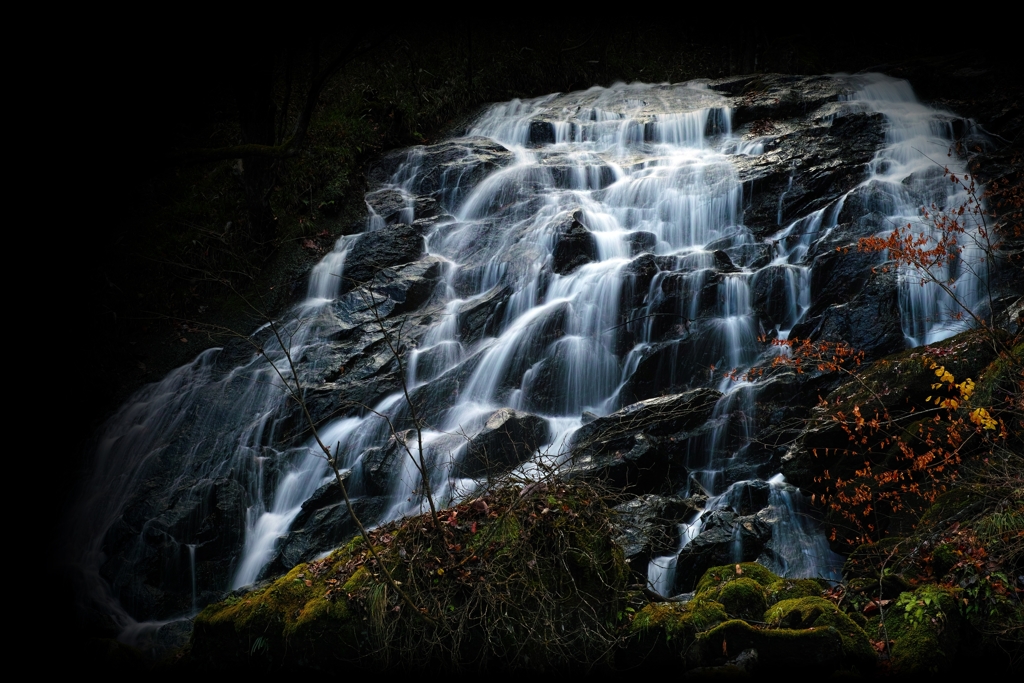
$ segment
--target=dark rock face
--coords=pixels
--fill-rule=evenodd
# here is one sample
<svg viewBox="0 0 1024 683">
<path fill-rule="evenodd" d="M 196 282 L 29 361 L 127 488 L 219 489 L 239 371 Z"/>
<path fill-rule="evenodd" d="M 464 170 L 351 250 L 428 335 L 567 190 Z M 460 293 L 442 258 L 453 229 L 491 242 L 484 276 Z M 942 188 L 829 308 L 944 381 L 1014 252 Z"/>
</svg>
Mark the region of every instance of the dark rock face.
<svg viewBox="0 0 1024 683">
<path fill-rule="evenodd" d="M 191 609 L 190 564 L 194 558 L 196 575 L 203 578 L 201 585 L 228 585 L 235 553 L 242 543 L 247 495 L 235 480 L 224 479 L 181 482 L 180 488 L 172 490 L 171 498 L 148 501 L 150 505 L 164 508 L 155 518 L 146 519 L 142 501 L 129 507 L 129 514 L 121 517 L 108 533 L 106 546 L 109 556 L 100 570 L 126 608 L 141 613 L 185 613 Z M 203 604 L 221 596 L 219 592 L 205 593 L 196 598 Z M 152 480 L 155 491 L 159 482 Z"/>
<path fill-rule="evenodd" d="M 783 133 L 771 139 L 765 154 L 738 160 L 741 178 L 749 184 L 752 200 L 744 213 L 744 222 L 760 240 L 798 218 L 814 211 L 828 207 L 863 180 L 865 167 L 884 140 L 884 121 L 881 115 L 837 111 L 830 124 L 826 119 L 788 124 Z M 768 116 L 774 119 L 785 116 L 786 104 Z M 733 117 L 743 120 L 761 105 L 755 105 L 750 114 L 736 112 Z"/>
<path fill-rule="evenodd" d="M 583 264 L 593 261 L 597 258 L 597 247 L 595 239 L 588 229 L 580 222 L 581 212 L 577 211 L 570 215 L 562 217 L 554 229 L 557 241 L 553 253 L 552 269 L 557 273 L 563 275 L 570 273 Z"/>
<path fill-rule="evenodd" d="M 406 195 L 395 189 L 387 188 L 366 194 L 365 200 L 369 209 L 387 224 L 407 223 L 412 224 L 417 221 L 436 217 L 439 212 L 439 208 L 435 199 L 425 196 L 412 196 Z"/>
<path fill-rule="evenodd" d="M 418 148 L 416 160 L 421 167 L 412 191 L 435 200 L 448 212 L 452 212 L 478 183 L 491 172 L 509 164 L 513 161 L 513 153 L 498 143 L 483 137 L 466 137 Z M 369 183 L 378 186 L 388 181 L 406 160 L 406 150 L 397 150 L 384 156 L 367 174 Z"/>
<path fill-rule="evenodd" d="M 424 254 L 424 241 L 420 232 L 411 225 L 397 224 L 362 235 L 351 249 L 347 258 L 343 277 L 342 292 L 347 291 L 360 284 L 372 281 L 382 270 L 418 260 Z"/>
<path fill-rule="evenodd" d="M 502 306 L 512 292 L 511 288 L 506 286 L 500 286 L 494 288 L 483 296 L 473 301 L 459 310 L 459 336 L 463 344 L 472 344 L 484 336 L 493 336 L 497 331 Z"/>
<path fill-rule="evenodd" d="M 863 289 L 847 302 L 830 306 L 819 315 L 801 323 L 793 329 L 793 337 L 808 338 L 813 341 L 846 342 L 854 348 L 864 351 L 867 358 L 874 359 L 900 350 L 906 346 L 900 318 L 896 273 L 891 271 L 870 275 Z"/>
<path fill-rule="evenodd" d="M 758 515 L 741 516 L 729 510 L 719 510 L 707 514 L 702 532 L 684 548 L 677 559 L 675 593 L 690 591 L 708 568 L 724 564 L 754 561 L 761 553 L 772 536 L 771 527 Z"/>
<path fill-rule="evenodd" d="M 618 485 L 659 487 L 666 483 L 672 463 L 671 452 L 680 451 L 690 432 L 706 422 L 721 394 L 713 389 L 700 389 L 681 394 L 646 400 L 628 406 L 606 417 L 596 419 L 586 424 L 575 433 L 570 447 L 574 454 L 571 470 L 572 476 L 605 478 Z"/>
<path fill-rule="evenodd" d="M 526 460 L 549 439 L 549 430 L 547 422 L 541 417 L 506 408 L 497 411 L 488 418 L 482 430 L 471 438 L 465 456 L 457 469 L 459 476 L 472 477 L 479 477 L 490 472 L 500 472 L 513 468 Z"/>
<path fill-rule="evenodd" d="M 617 514 L 615 521 L 618 532 L 616 539 L 634 570 L 645 576 L 648 563 L 653 557 L 674 552 L 678 546 L 679 535 L 677 525 L 687 521 L 702 509 L 704 501 L 692 498 L 685 499 L 646 494 L 614 507 Z"/>
<path fill-rule="evenodd" d="M 342 501 L 314 508 L 310 507 L 308 514 L 294 523 L 293 527 L 279 543 L 274 556 L 262 572 L 263 577 L 278 576 L 289 571 L 298 564 L 312 560 L 326 548 L 337 546 L 358 533 L 358 527 L 348 512 L 346 504 Z M 386 500 L 381 497 L 367 497 L 352 499 L 352 507 L 357 516 L 366 524 L 379 518 L 383 511 Z"/>
<path fill-rule="evenodd" d="M 730 257 L 725 251 L 718 249 L 713 252 L 714 257 L 717 269 L 722 272 L 738 272 L 740 269 L 734 265 Z"/>
<path fill-rule="evenodd" d="M 628 236 L 632 256 L 635 256 L 644 253 L 652 253 L 657 243 L 657 237 L 654 233 L 643 231 L 635 231 Z"/>
</svg>

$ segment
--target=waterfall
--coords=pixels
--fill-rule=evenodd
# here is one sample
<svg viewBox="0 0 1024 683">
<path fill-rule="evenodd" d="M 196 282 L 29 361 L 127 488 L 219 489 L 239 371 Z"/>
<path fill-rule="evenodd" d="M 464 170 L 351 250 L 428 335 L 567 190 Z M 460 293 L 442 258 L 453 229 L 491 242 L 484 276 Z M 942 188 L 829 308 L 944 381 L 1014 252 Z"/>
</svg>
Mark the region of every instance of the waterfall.
<svg viewBox="0 0 1024 683">
<path fill-rule="evenodd" d="M 759 385 L 741 375 L 768 357 L 756 338 L 763 333 L 752 307 L 752 287 L 766 281 L 783 292 L 773 333 L 785 339 L 811 308 L 811 251 L 837 227 L 845 196 L 783 225 L 783 197 L 793 191 L 795 166 L 780 199 L 775 231 L 765 242 L 743 223 L 747 194 L 736 161 L 767 155 L 762 139 L 744 140 L 734 134 L 732 101 L 698 82 L 673 86 L 623 85 L 493 105 L 470 127 L 466 141 L 484 139 L 509 153 L 509 161 L 473 177 L 471 151 L 455 154 L 442 172 L 427 169 L 425 148 L 409 149 L 380 188 L 405 198 L 398 220 L 409 225 L 422 219 L 413 198 L 429 190 L 443 211 L 423 224 L 427 254 L 444 265 L 442 279 L 428 299 L 434 313 L 407 353 L 404 377 L 409 393 L 431 413 L 422 440 L 432 493 L 441 505 L 470 494 L 481 484 L 459 470 L 471 440 L 497 409 L 511 408 L 541 416 L 549 427 L 535 455 L 559 463 L 585 412 L 601 418 L 621 408 L 639 366 L 656 352 L 667 354 L 674 386 L 713 387 L 723 392 L 706 432 L 690 445 L 684 494 L 705 491 L 710 497 L 705 512 L 679 527 L 679 551 L 699 534 L 704 516 L 727 505 L 736 482 L 772 477 L 759 462 L 747 462 Z M 98 578 L 104 540 L 130 501 L 135 505 L 148 468 L 159 460 L 176 462 L 178 481 L 238 481 L 244 491 L 243 537 L 224 589 L 242 587 L 259 579 L 308 500 L 331 479 L 323 453 L 313 439 L 284 441 L 291 399 L 314 389 L 332 367 L 327 333 L 373 323 L 341 284 L 356 245 L 392 228 L 370 205 L 365 234 L 342 237 L 311 273 L 306 301 L 237 341 L 246 353 L 212 350 L 135 396 L 107 425 L 98 443 L 93 500 L 84 506 L 84 562 Z M 917 102 L 907 84 L 878 75 L 844 77 L 850 93 L 842 106 L 884 115 L 887 136 L 859 187 L 879 188 L 877 209 L 898 223 L 919 220 L 913 198 L 928 194 L 949 208 L 963 199 L 926 156 L 943 157 L 951 135 L 936 113 Z M 410 408 L 401 390 L 320 425 L 320 437 L 352 480 L 354 495 L 367 497 L 368 455 L 396 438 L 390 425 L 407 425 Z M 774 538 L 764 563 L 791 576 L 837 577 L 840 564 L 807 514 L 798 492 L 776 476 L 769 480 Z M 899 298 L 907 344 L 929 343 L 962 329 L 944 314 L 954 303 L 938 287 L 918 287 L 913 270 L 901 269 Z M 381 495 L 387 499 L 372 524 L 423 511 L 426 505 L 417 464 L 404 457 Z M 499 294 L 502 302 L 490 314 L 487 333 L 467 338 L 460 316 Z M 978 296 L 966 264 L 978 260 L 969 246 L 960 263 L 948 266 L 961 300 L 973 306 Z M 658 591 L 670 591 L 677 554 L 652 559 L 648 578 Z M 193 610 L 195 601 L 196 524 L 164 529 L 189 547 Z M 128 575 L 114 575 L 105 582 L 128 586 Z M 763 243 L 771 246 L 768 258 L 754 256 Z"/>
</svg>

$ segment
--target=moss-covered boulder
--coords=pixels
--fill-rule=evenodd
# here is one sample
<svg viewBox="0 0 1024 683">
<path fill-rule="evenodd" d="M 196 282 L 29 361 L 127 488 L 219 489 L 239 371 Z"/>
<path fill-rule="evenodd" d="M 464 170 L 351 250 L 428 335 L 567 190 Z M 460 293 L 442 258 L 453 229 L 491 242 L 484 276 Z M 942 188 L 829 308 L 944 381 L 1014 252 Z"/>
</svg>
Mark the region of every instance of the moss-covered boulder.
<svg viewBox="0 0 1024 683">
<path fill-rule="evenodd" d="M 794 629 L 833 629 L 840 635 L 842 643 L 842 658 L 845 663 L 859 669 L 866 670 L 874 666 L 877 658 L 865 632 L 845 614 L 840 611 L 833 603 L 820 597 L 803 597 L 789 599 L 778 602 L 765 613 L 764 618 L 770 627 Z"/>
<path fill-rule="evenodd" d="M 630 650 L 621 658 L 626 665 L 642 664 L 646 666 L 668 664 L 681 665 L 686 669 L 706 665 L 700 649 L 694 647 L 697 637 L 730 619 L 723 605 L 705 596 L 698 596 L 687 603 L 653 603 L 646 606 L 633 617 L 629 630 L 632 641 Z"/>
<path fill-rule="evenodd" d="M 815 627 L 803 629 L 765 628 L 740 620 L 730 620 L 699 636 L 695 649 L 709 665 L 720 664 L 748 649 L 757 650 L 759 666 L 779 671 L 796 667 L 803 673 L 822 673 L 836 670 L 844 664 L 845 656 L 841 634 L 836 629 Z"/>
<path fill-rule="evenodd" d="M 746 650 L 756 650 L 758 665 L 775 671 L 799 666 L 800 671 L 826 673 L 841 668 L 871 671 L 878 660 L 864 631 L 832 603 L 822 598 L 822 585 L 812 579 L 783 579 L 758 564 L 745 563 L 715 567 L 705 573 L 692 600 L 687 604 L 659 603 L 649 605 L 638 613 L 631 624 L 631 630 L 644 646 L 643 651 L 651 653 L 660 661 L 670 659 L 687 668 L 701 668 L 702 675 L 712 669 L 723 674 L 733 669 L 727 665 Z"/>
<path fill-rule="evenodd" d="M 768 607 L 784 600 L 807 597 L 820 597 L 826 586 L 813 579 L 780 579 L 771 583 L 765 587 L 766 598 Z"/>
<path fill-rule="evenodd" d="M 205 608 L 194 620 L 194 629 L 189 651 L 189 662 L 198 667 L 223 668 L 234 666 L 305 664 L 327 656 L 340 662 L 358 661 L 366 644 L 366 624 L 349 607 L 346 595 L 370 586 L 375 580 L 365 566 L 348 573 L 343 569 L 352 564 L 362 544 L 354 541 L 324 560 L 298 566 L 269 585 L 242 596 L 233 596 Z"/>
<path fill-rule="evenodd" d="M 759 620 L 767 608 L 765 590 L 759 583 L 749 578 L 741 577 L 722 586 L 718 593 L 718 600 L 724 607 L 727 613 L 734 618 Z"/>
<path fill-rule="evenodd" d="M 331 669 L 341 664 L 377 669 L 407 666 L 430 667 L 439 671 L 486 667 L 545 669 L 593 666 L 609 656 L 617 643 L 630 587 L 630 572 L 620 548 L 614 544 L 610 513 L 599 493 L 585 483 L 500 489 L 474 501 L 439 512 L 435 523 L 426 514 L 382 527 L 369 534 L 372 548 L 360 537 L 323 559 L 300 565 L 266 587 L 208 606 L 196 619 L 187 661 L 195 666 L 217 669 L 241 667 Z"/>
<path fill-rule="evenodd" d="M 770 585 L 781 578 L 762 565 L 750 562 L 731 565 L 714 566 L 706 571 L 696 585 L 695 594 L 701 594 L 718 589 L 726 583 L 742 578 L 750 579 L 762 587 Z"/>
<path fill-rule="evenodd" d="M 954 590 L 932 585 L 925 585 L 912 592 L 902 593 L 886 615 L 885 626 L 890 642 L 892 670 L 896 673 L 905 674 L 939 673 L 946 670 L 952 665 L 960 645 L 961 619 Z"/>
</svg>

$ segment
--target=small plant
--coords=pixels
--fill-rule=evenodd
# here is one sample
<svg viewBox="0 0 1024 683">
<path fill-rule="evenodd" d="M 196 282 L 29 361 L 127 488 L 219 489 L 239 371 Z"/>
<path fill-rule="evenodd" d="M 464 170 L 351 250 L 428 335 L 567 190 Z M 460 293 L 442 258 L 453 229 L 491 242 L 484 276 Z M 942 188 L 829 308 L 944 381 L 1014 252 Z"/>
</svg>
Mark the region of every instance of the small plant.
<svg viewBox="0 0 1024 683">
<path fill-rule="evenodd" d="M 919 596 L 913 593 L 902 593 L 896 603 L 896 610 L 902 609 L 903 618 L 912 624 L 915 628 L 928 622 L 937 625 L 941 633 L 946 616 L 939 607 L 938 600 L 931 595 L 927 594 Z"/>
</svg>

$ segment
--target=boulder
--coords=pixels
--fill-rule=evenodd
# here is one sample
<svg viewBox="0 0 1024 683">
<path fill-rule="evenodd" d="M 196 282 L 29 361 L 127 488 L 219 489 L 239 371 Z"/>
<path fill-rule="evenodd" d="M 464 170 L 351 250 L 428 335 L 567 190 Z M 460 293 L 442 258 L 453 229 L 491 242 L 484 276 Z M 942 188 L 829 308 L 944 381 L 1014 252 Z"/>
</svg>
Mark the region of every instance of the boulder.
<svg viewBox="0 0 1024 683">
<path fill-rule="evenodd" d="M 508 408 L 504 408 L 494 412 L 487 420 L 482 430 L 470 438 L 466 453 L 456 468 L 457 476 L 476 477 L 504 472 L 517 466 L 531 457 L 537 449 L 548 441 L 550 433 L 547 421 L 540 417 Z"/>
<path fill-rule="evenodd" d="M 397 150 L 383 156 L 367 173 L 367 179 L 371 187 L 389 183 L 402 165 L 411 162 L 418 165 L 419 169 L 411 191 L 434 198 L 448 212 L 453 212 L 467 195 L 481 180 L 494 171 L 513 162 L 514 156 L 512 152 L 500 144 L 488 138 L 470 136 L 407 150 Z M 459 181 L 452 184 L 452 178 Z"/>
<path fill-rule="evenodd" d="M 582 212 L 577 210 L 571 214 L 562 215 L 554 229 L 556 237 L 555 247 L 552 253 L 552 270 L 558 274 L 567 275 L 582 265 L 597 259 L 597 246 L 595 238 L 580 220 Z"/>
<path fill-rule="evenodd" d="M 741 271 L 739 270 L 741 269 L 734 265 L 729 255 L 725 251 L 718 249 L 713 252 L 716 268 L 721 272 L 729 273 Z"/>
<path fill-rule="evenodd" d="M 371 282 L 381 270 L 418 260 L 424 254 L 424 240 L 419 231 L 407 224 L 394 224 L 361 235 L 349 250 L 345 260 L 341 291 L 343 293 L 363 283 Z"/>
<path fill-rule="evenodd" d="M 679 544 L 678 524 L 686 522 L 704 507 L 700 501 L 646 494 L 621 504 L 615 507 L 616 542 L 635 571 L 645 576 L 648 563 L 652 557 L 674 552 Z"/>
<path fill-rule="evenodd" d="M 437 203 L 433 198 L 406 194 L 397 189 L 389 187 L 365 194 L 365 201 L 369 209 L 387 224 L 403 223 L 414 224 L 414 222 L 436 216 L 439 210 Z"/>
<path fill-rule="evenodd" d="M 643 400 L 629 405 L 605 417 L 600 418 L 582 427 L 574 434 L 572 444 L 573 449 L 601 450 L 602 444 L 623 434 L 642 432 L 657 436 L 674 434 L 694 429 L 705 422 L 722 394 L 716 390 L 703 388 L 676 394 Z"/>
<path fill-rule="evenodd" d="M 729 510 L 717 510 L 706 514 L 702 531 L 680 553 L 676 565 L 675 592 L 684 592 L 692 590 L 698 579 L 711 567 L 728 563 L 749 562 L 755 560 L 763 551 L 772 534 L 771 526 L 758 515 L 741 516 Z"/>
<path fill-rule="evenodd" d="M 260 578 L 269 578 L 283 575 L 299 564 L 310 561 L 325 552 L 335 548 L 359 533 L 357 524 L 349 514 L 346 504 L 341 502 L 321 507 L 305 517 L 301 526 L 296 522 L 292 528 L 278 544 L 273 556 L 261 573 Z M 351 499 L 354 512 L 365 527 L 372 528 L 385 509 L 386 497 L 361 497 Z"/>
<path fill-rule="evenodd" d="M 653 253 L 657 243 L 657 237 L 654 233 L 646 231 L 635 231 L 627 234 L 626 239 L 630 247 L 630 253 L 634 256 L 644 253 Z"/>
<path fill-rule="evenodd" d="M 900 315 L 897 273 L 891 267 L 888 272 L 876 272 L 868 276 L 866 283 L 856 295 L 846 303 L 830 305 L 820 314 L 802 321 L 792 329 L 792 337 L 814 341 L 845 342 L 855 349 L 864 352 L 865 357 L 872 360 L 898 351 L 906 346 Z"/>
</svg>

